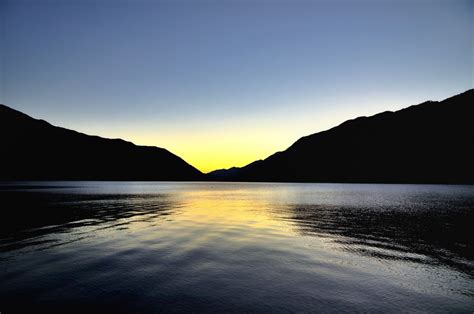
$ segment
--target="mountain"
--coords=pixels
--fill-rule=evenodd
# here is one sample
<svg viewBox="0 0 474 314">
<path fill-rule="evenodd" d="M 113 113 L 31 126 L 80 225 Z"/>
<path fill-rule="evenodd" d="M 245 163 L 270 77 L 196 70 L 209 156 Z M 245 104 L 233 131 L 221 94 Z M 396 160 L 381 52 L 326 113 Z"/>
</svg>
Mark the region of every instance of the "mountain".
<svg viewBox="0 0 474 314">
<path fill-rule="evenodd" d="M 180 158 L 163 148 L 144 146 L 138 146 L 120 139 L 109 139 L 87 135 L 71 130 L 54 126 L 42 120 L 38 120 L 4 105 L 0 105 L 0 144 L 2 148 L 0 158 L 0 180 L 197 180 L 202 179 L 203 174 Z"/>
<path fill-rule="evenodd" d="M 207 174 L 210 179 L 234 181 L 316 182 L 375 182 L 398 183 L 474 183 L 474 124 L 473 119 L 474 91 L 472 89 L 440 102 L 429 101 L 394 112 L 383 112 L 370 117 L 361 117 L 347 121 L 331 129 L 301 138 L 285 151 L 276 153 L 265 159 L 254 162 L 242 168 L 234 168 L 228 171 L 221 170 Z"/>
</svg>

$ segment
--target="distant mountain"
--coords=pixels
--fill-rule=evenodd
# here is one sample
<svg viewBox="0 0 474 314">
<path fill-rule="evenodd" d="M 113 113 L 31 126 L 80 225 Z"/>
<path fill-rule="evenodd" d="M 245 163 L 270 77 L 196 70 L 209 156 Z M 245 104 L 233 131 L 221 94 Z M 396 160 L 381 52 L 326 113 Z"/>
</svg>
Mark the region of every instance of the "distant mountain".
<svg viewBox="0 0 474 314">
<path fill-rule="evenodd" d="M 138 146 L 120 139 L 109 139 L 87 135 L 70 130 L 54 126 L 42 120 L 37 120 L 4 105 L 0 105 L 0 144 L 2 148 L 0 158 L 0 180 L 197 180 L 202 179 L 203 174 L 180 158 L 163 148 L 144 146 Z"/>
<path fill-rule="evenodd" d="M 207 174 L 207 177 L 210 178 L 217 180 L 222 179 L 226 179 L 230 176 L 232 176 L 238 174 L 241 170 L 243 168 L 233 167 L 232 168 L 226 169 L 221 169 L 215 170 Z"/>
<path fill-rule="evenodd" d="M 254 162 L 242 168 L 233 168 L 228 171 L 222 170 L 208 174 L 209 179 L 236 181 L 340 182 L 432 183 L 474 183 L 474 91 L 472 89 L 440 102 L 429 101 L 394 112 L 383 112 L 370 117 L 361 117 L 347 121 L 331 129 L 301 138 L 285 151 L 276 153 L 265 159 Z"/>
</svg>

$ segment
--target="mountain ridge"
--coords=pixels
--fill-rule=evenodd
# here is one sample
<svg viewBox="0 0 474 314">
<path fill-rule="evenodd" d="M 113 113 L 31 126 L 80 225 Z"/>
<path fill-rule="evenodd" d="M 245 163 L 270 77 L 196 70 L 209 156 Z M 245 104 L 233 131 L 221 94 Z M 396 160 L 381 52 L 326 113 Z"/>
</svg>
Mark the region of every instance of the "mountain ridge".
<svg viewBox="0 0 474 314">
<path fill-rule="evenodd" d="M 301 137 L 285 150 L 277 152 L 264 159 L 255 161 L 241 168 L 220 169 L 204 174 L 164 148 L 152 146 L 141 146 L 119 138 L 111 139 L 84 133 L 53 125 L 44 120 L 37 119 L 0 103 L 0 136 L 1 146 L 6 149 L 1 156 L 0 180 L 189 180 L 300 182 L 421 183 L 463 183 L 474 184 L 474 170 L 470 163 L 474 156 L 469 147 L 474 141 L 474 128 L 470 120 L 474 95 L 474 88 L 464 92 L 441 101 L 427 101 L 395 111 L 384 111 L 371 116 L 363 116 L 348 120 L 326 130 Z"/>
<path fill-rule="evenodd" d="M 425 183 L 474 183 L 474 173 L 468 162 L 473 157 L 468 144 L 474 142 L 474 130 L 468 118 L 472 110 L 469 105 L 474 102 L 474 88 L 464 92 L 441 101 L 427 101 L 395 111 L 385 111 L 368 117 L 363 116 L 348 120 L 332 128 L 302 137 L 283 151 L 277 152 L 262 160 L 258 160 L 227 173 L 222 169 L 218 172 L 220 180 L 237 181 L 308 182 L 348 182 Z M 445 166 L 440 169 L 425 167 L 423 160 L 432 166 L 437 164 Z M 390 151 L 402 159 L 402 163 L 389 156 Z M 417 148 L 417 144 L 431 150 L 427 153 Z M 364 158 L 372 159 L 374 166 L 364 162 Z M 385 149 L 385 155 L 378 153 L 375 148 Z M 371 157 L 371 153 L 380 155 L 378 160 Z M 399 150 L 391 149 L 389 143 L 393 143 Z M 319 169 L 311 162 L 325 165 Z M 387 137 L 377 136 L 377 132 L 381 132 Z M 371 141 L 371 145 L 367 145 L 364 140 Z M 362 146 L 358 147 L 354 142 L 359 142 Z M 386 171 L 392 167 L 397 171 Z M 409 154 L 413 160 L 406 159 Z M 354 132 L 360 136 L 354 136 L 351 132 Z M 368 153 L 364 157 L 364 148 Z M 445 150 L 451 149 L 451 155 Z M 208 176 L 215 176 L 213 171 Z M 346 158 L 340 158 L 344 153 Z M 344 147 L 352 149 L 347 151 Z"/>
<path fill-rule="evenodd" d="M 141 146 L 122 139 L 110 139 L 94 135 L 89 135 L 73 130 L 53 125 L 46 121 L 33 118 L 26 114 L 5 105 L 0 105 L 0 137 L 2 145 L 6 150 L 1 157 L 2 170 L 0 174 L 0 179 L 5 180 L 148 180 L 203 180 L 203 174 L 198 170 L 164 148 L 152 146 Z"/>
</svg>

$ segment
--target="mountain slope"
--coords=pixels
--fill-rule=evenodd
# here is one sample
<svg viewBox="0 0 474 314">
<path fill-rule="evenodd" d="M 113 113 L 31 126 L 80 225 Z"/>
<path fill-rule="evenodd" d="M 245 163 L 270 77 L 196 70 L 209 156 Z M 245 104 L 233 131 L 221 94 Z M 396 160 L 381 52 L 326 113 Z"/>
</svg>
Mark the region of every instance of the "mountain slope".
<svg viewBox="0 0 474 314">
<path fill-rule="evenodd" d="M 138 146 L 120 139 L 107 139 L 96 136 L 90 136 L 70 130 L 54 126 L 42 120 L 37 120 L 4 105 L 0 105 L 0 144 L 2 148 L 0 158 L 0 180 L 168 180 L 196 180 L 202 178 L 202 173 L 177 156 L 162 148 L 145 146 Z"/>
<path fill-rule="evenodd" d="M 264 160 L 254 162 L 242 168 L 227 172 L 220 170 L 218 174 L 220 180 L 240 181 L 284 181 L 307 182 L 388 182 L 427 183 L 474 183 L 474 155 L 472 147 L 474 142 L 474 125 L 472 121 L 474 101 L 474 90 L 470 90 L 440 102 L 430 101 L 394 112 L 385 112 L 369 117 L 361 117 L 347 121 L 338 126 L 328 130 L 301 138 L 285 151 L 276 153 Z M 216 173 L 209 173 L 208 177 L 213 178 Z"/>
</svg>

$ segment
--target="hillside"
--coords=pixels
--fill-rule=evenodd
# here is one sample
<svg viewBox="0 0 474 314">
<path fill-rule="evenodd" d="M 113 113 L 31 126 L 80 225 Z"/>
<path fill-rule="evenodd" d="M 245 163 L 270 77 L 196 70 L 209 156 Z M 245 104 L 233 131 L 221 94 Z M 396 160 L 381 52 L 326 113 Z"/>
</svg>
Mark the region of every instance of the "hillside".
<svg viewBox="0 0 474 314">
<path fill-rule="evenodd" d="M 163 148 L 144 146 L 138 146 L 120 139 L 109 139 L 86 135 L 75 131 L 54 126 L 42 120 L 34 119 L 20 112 L 0 104 L 0 139 L 2 150 L 0 161 L 0 180 L 197 180 L 202 178 L 202 173 L 177 156 Z"/>
<path fill-rule="evenodd" d="M 337 127 L 301 138 L 283 152 L 278 152 L 263 160 L 254 162 L 244 167 L 229 171 L 221 170 L 207 174 L 211 178 L 233 181 L 330 182 L 444 183 L 474 183 L 474 152 L 472 148 L 474 141 L 474 125 L 472 121 L 474 101 L 473 89 L 440 102 L 429 101 L 394 112 L 383 112 L 370 117 L 360 117 L 343 123 Z"/>
</svg>

